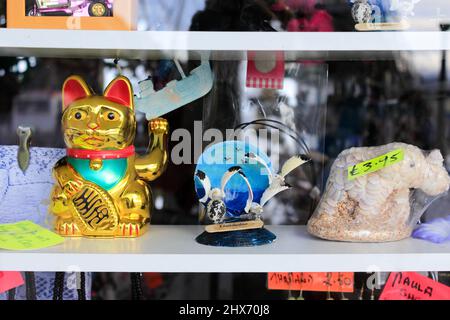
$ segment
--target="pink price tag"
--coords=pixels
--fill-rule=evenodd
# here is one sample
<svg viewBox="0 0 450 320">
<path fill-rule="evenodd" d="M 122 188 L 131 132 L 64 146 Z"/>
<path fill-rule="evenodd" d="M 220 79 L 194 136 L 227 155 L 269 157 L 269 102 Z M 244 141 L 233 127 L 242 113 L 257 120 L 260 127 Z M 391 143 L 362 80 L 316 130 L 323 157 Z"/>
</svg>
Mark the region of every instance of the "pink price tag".
<svg viewBox="0 0 450 320">
<path fill-rule="evenodd" d="M 24 284 L 24 281 L 20 272 L 4 272 L 0 271 L 0 293 L 3 293 L 10 290 L 18 287 Z"/>
<path fill-rule="evenodd" d="M 450 300 L 450 287 L 435 281 L 420 274 L 411 272 L 395 272 L 391 273 L 380 297 L 380 300 Z"/>
</svg>

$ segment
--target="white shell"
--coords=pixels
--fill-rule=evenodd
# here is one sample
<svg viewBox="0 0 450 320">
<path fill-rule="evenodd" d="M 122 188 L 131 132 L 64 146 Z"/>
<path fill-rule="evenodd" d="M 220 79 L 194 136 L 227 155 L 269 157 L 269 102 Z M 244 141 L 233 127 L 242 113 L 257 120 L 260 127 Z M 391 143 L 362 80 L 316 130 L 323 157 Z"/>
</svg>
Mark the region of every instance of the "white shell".
<svg viewBox="0 0 450 320">
<path fill-rule="evenodd" d="M 354 4 L 351 11 L 352 12 L 352 16 L 356 23 L 369 23 L 371 19 L 373 10 L 371 5 L 366 1 L 362 2 L 363 1 L 358 1 L 354 3 Z"/>
</svg>

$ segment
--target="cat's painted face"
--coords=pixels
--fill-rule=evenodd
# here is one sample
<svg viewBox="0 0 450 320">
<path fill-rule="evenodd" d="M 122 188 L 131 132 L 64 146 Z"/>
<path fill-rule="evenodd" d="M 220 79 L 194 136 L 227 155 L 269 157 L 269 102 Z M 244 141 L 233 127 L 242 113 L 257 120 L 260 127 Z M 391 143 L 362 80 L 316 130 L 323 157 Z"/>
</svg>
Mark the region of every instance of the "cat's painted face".
<svg viewBox="0 0 450 320">
<path fill-rule="evenodd" d="M 119 150 L 132 145 L 135 136 L 136 124 L 133 103 L 133 93 L 128 79 L 124 77 L 118 77 L 112 82 L 105 91 L 104 96 L 95 96 L 83 80 L 76 75 L 67 79 L 64 85 L 63 92 L 63 109 L 62 124 L 65 141 L 67 148 L 93 150 L 97 151 L 106 150 Z"/>
</svg>

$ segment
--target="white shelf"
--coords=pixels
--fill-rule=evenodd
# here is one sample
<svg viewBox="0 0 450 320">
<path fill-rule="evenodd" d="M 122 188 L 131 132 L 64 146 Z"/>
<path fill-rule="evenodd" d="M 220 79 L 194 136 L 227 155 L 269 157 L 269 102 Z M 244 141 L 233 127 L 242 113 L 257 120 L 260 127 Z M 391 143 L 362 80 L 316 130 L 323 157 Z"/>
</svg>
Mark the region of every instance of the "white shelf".
<svg viewBox="0 0 450 320">
<path fill-rule="evenodd" d="M 343 59 L 358 58 L 367 59 L 386 58 L 397 52 L 408 51 L 437 51 L 450 49 L 450 32 L 299 32 L 295 33 L 281 32 L 174 32 L 152 31 L 100 31 L 66 30 L 12 29 L 0 29 L 0 56 L 25 56 L 91 58 L 127 58 L 131 59 L 170 58 L 176 55 L 182 58 L 195 53 L 194 58 L 201 52 L 211 52 L 213 60 L 238 60 L 245 59 L 245 54 L 248 50 L 263 51 L 284 50 L 288 60 L 302 59 Z"/>
<path fill-rule="evenodd" d="M 333 272 L 405 271 L 450 271 L 450 244 L 438 245 L 419 240 L 411 239 L 390 243 L 372 244 L 343 243 L 320 240 L 307 234 L 305 227 L 295 226 L 267 226 L 279 238 L 272 244 L 258 247 L 236 248 L 211 247 L 198 244 L 193 239 L 203 231 L 202 226 L 152 226 L 150 231 L 139 239 L 118 239 L 112 240 L 90 239 L 67 239 L 64 244 L 39 251 L 23 252 L 0 251 L 0 270 L 7 271 L 82 271 L 105 272 L 276 272 Z"/>
</svg>

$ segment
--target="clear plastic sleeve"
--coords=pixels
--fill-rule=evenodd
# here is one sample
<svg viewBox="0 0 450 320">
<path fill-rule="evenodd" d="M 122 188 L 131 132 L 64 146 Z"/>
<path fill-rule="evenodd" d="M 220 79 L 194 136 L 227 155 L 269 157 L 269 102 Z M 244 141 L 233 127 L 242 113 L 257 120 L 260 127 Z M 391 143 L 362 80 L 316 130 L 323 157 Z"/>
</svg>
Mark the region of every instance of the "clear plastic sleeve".
<svg viewBox="0 0 450 320">
<path fill-rule="evenodd" d="M 304 224 L 312 213 L 312 208 L 319 192 L 312 191 L 320 188 L 323 171 L 325 126 L 327 92 L 328 68 L 327 64 L 314 62 L 286 62 L 284 68 L 283 89 L 273 89 L 248 87 L 247 62 L 215 61 L 213 66 L 214 76 L 214 87 L 205 100 L 203 119 L 204 137 L 210 137 L 208 130 L 220 130 L 225 140 L 239 140 L 248 142 L 269 156 L 274 172 L 279 172 L 286 161 L 294 155 L 305 155 L 312 160 L 306 165 L 290 174 L 287 181 L 292 188 L 278 195 L 267 203 L 264 218 L 267 223 L 278 224 Z M 219 141 L 211 141 L 205 138 L 203 149 Z"/>
<path fill-rule="evenodd" d="M 308 223 L 308 231 L 315 236 L 329 240 L 363 242 L 383 242 L 400 240 L 409 237 L 420 218 L 431 202 L 448 191 L 450 182 L 449 174 L 443 164 L 443 159 L 440 150 L 424 151 L 415 146 L 402 143 L 392 143 L 384 146 L 364 148 L 351 148 L 343 151 L 337 158 L 332 167 L 322 199 Z M 374 160 L 396 150 L 403 150 L 403 159 L 381 169 L 367 174 L 359 175 L 352 180 L 349 175 L 349 169 L 370 160 L 374 163 L 381 160 Z"/>
</svg>

